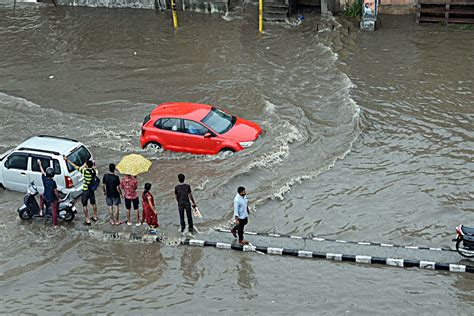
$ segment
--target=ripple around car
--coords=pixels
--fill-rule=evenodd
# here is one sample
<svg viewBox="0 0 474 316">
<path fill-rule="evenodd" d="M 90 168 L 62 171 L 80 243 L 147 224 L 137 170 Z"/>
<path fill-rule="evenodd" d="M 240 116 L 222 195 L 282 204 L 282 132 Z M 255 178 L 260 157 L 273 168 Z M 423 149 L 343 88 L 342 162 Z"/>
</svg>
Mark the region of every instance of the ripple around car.
<svg viewBox="0 0 474 316">
<path fill-rule="evenodd" d="M 229 151 L 236 152 L 252 146 L 261 133 L 262 130 L 258 124 L 229 114 L 212 106 L 203 104 L 184 102 L 171 102 L 158 105 L 144 120 L 141 131 L 140 142 L 142 148 L 154 146 L 167 150 L 197 154 L 216 154 L 223 151 Z"/>
</svg>

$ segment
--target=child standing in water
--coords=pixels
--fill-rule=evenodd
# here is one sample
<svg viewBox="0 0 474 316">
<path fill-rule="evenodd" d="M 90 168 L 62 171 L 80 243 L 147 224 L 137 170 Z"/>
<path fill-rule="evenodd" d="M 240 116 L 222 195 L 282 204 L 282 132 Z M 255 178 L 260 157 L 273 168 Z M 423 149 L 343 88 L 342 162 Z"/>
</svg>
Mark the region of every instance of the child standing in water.
<svg viewBox="0 0 474 316">
<path fill-rule="evenodd" d="M 157 212 L 156 210 L 153 196 L 150 191 L 151 187 L 151 183 L 146 183 L 144 187 L 144 192 L 143 190 L 142 197 L 143 215 L 142 220 L 146 222 L 151 228 L 156 228 L 159 226 L 157 216 Z"/>
</svg>

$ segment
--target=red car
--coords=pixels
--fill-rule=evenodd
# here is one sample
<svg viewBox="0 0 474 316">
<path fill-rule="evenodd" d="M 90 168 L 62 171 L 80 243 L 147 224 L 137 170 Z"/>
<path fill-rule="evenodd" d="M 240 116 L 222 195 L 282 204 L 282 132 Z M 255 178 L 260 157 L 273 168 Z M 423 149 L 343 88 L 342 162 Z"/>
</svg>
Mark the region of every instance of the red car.
<svg viewBox="0 0 474 316">
<path fill-rule="evenodd" d="M 188 152 L 196 154 L 216 154 L 223 151 L 230 151 L 235 152 L 251 146 L 261 133 L 261 128 L 255 123 L 228 114 L 209 105 L 184 102 L 171 102 L 158 105 L 144 120 L 141 131 L 140 142 L 142 148 L 152 147 L 181 152 Z"/>
</svg>

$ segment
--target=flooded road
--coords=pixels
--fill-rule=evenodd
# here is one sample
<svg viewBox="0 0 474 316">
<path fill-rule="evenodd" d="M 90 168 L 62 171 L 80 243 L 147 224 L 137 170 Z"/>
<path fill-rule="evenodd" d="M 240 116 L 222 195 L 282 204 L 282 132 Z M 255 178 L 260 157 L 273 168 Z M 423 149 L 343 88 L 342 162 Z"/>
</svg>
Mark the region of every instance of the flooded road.
<svg viewBox="0 0 474 316">
<path fill-rule="evenodd" d="M 93 151 L 101 173 L 127 153 L 140 153 L 153 160 L 152 171 L 139 177 L 139 183 L 152 182 L 163 233 L 168 236 L 177 235 L 178 219 L 173 192 L 177 173 L 186 174 L 205 219 L 196 225 L 203 231 L 227 225 L 237 185 L 246 186 L 252 210 L 247 230 L 324 236 L 334 238 L 451 247 L 455 225 L 473 223 L 473 146 L 474 41 L 473 32 L 434 25 L 416 26 L 413 17 L 383 17 L 382 27 L 374 33 L 349 32 L 337 22 L 308 14 L 299 27 L 267 26 L 265 34 L 257 35 L 253 5 L 225 16 L 181 13 L 179 32 L 173 31 L 169 14 L 147 10 L 67 8 L 23 4 L 13 14 L 11 6 L 0 6 L 0 119 L 0 148 L 2 152 L 35 134 L 53 134 L 77 138 Z M 81 218 L 55 232 L 48 225 L 20 222 L 16 212 L 23 194 L 0 190 L 1 230 L 0 265 L 1 311 L 5 313 L 122 313 L 131 314 L 172 313 L 218 314 L 241 313 L 360 314 L 389 309 L 391 313 L 470 314 L 474 304 L 474 279 L 469 275 L 420 270 L 378 267 L 182 247 L 105 240 L 75 233 L 74 225 L 81 225 Z M 265 132 L 252 148 L 230 156 L 202 156 L 141 150 L 138 141 L 142 119 L 158 103 L 167 101 L 192 101 L 212 104 L 260 124 Z M 105 227 L 106 205 L 99 197 L 100 224 Z"/>
</svg>

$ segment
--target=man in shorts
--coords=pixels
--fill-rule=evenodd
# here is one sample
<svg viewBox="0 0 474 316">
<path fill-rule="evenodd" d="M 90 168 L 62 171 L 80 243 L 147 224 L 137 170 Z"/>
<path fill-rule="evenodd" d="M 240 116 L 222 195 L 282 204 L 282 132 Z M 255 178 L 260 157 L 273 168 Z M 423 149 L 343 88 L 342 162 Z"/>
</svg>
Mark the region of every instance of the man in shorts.
<svg viewBox="0 0 474 316">
<path fill-rule="evenodd" d="M 95 192 L 89 188 L 91 185 L 94 178 L 97 174 L 93 161 L 89 160 L 80 167 L 75 164 L 65 156 L 64 157 L 65 161 L 71 165 L 83 175 L 84 180 L 82 189 L 83 193 L 81 199 L 83 205 L 83 209 L 85 216 L 85 220 L 84 225 L 92 225 L 90 220 L 94 221 L 98 221 L 97 213 L 97 209 L 95 197 Z M 93 209 L 93 217 L 89 218 L 88 202 L 90 202 Z"/>
<path fill-rule="evenodd" d="M 132 203 L 134 209 L 136 213 L 136 226 L 140 226 L 141 222 L 139 216 L 139 199 L 137 190 L 138 188 L 138 182 L 136 176 L 126 175 L 120 182 L 120 188 L 124 189 L 124 194 L 125 206 L 127 210 L 127 225 L 132 225 L 131 218 L 131 211 Z"/>
<path fill-rule="evenodd" d="M 110 225 L 119 225 L 123 223 L 123 222 L 119 220 L 119 206 L 121 203 L 122 192 L 120 188 L 120 178 L 115 174 L 116 166 L 112 162 L 109 166 L 109 172 L 103 176 L 102 184 L 103 192 L 106 198 L 106 203 L 108 207 L 110 216 Z"/>
</svg>

